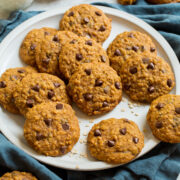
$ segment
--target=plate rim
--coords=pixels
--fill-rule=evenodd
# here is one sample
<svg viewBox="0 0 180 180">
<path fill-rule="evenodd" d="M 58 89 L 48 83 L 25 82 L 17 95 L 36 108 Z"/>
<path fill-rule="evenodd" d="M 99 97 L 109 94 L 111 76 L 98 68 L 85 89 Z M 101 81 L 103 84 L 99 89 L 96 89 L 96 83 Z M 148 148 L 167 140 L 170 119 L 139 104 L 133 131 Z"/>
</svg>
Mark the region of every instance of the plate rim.
<svg viewBox="0 0 180 180">
<path fill-rule="evenodd" d="M 126 12 L 112 8 L 108 7 L 100 6 L 95 6 L 102 10 L 107 14 L 115 16 L 119 18 L 121 18 L 139 27 L 146 32 L 152 36 L 160 45 L 163 49 L 168 49 L 167 55 L 174 70 L 175 78 L 178 82 L 180 78 L 180 71 L 177 70 L 180 69 L 180 65 L 177 57 L 175 53 L 172 48 L 164 37 L 157 31 L 151 26 L 142 20 Z M 58 15 L 63 13 L 72 6 L 67 6 L 59 8 L 58 8 L 43 12 L 32 17 L 25 21 L 14 29 L 4 38 L 0 44 L 0 55 L 4 51 L 9 44 L 16 36 L 16 34 L 18 34 L 39 21 L 40 21 L 47 18 Z M 54 166 L 60 168 L 79 171 L 88 171 L 101 170 L 108 169 L 119 166 L 124 165 L 122 164 L 113 165 L 109 164 L 104 164 L 104 166 L 100 167 L 90 167 L 86 168 L 82 167 L 77 169 L 77 168 L 73 166 L 69 167 L 66 165 L 62 165 L 60 166 L 56 164 L 51 163 L 41 159 L 41 157 L 38 157 L 27 150 L 21 147 L 17 146 L 15 142 L 16 137 L 12 140 L 3 128 L 4 127 L 0 126 L 0 129 L 7 139 L 17 147 L 29 155 L 37 160 L 46 164 Z M 142 156 L 147 153 L 160 143 L 158 142 L 153 142 L 153 144 L 150 149 L 143 153 L 143 155 L 141 152 L 139 157 Z M 180 94 L 180 86 L 178 87 L 176 82 L 176 94 Z M 0 120 L 0 124 L 2 123 Z"/>
</svg>

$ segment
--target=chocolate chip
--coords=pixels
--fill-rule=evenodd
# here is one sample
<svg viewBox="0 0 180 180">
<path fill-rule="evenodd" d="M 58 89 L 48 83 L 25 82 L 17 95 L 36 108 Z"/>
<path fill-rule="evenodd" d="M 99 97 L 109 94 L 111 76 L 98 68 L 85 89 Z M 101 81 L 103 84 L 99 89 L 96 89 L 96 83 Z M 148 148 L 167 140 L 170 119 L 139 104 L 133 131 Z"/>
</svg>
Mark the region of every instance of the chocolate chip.
<svg viewBox="0 0 180 180">
<path fill-rule="evenodd" d="M 87 75 L 91 75 L 91 69 L 86 69 L 84 70 Z"/>
<path fill-rule="evenodd" d="M 54 83 L 53 83 L 56 88 L 60 87 L 62 85 L 60 83 L 56 82 Z"/>
<path fill-rule="evenodd" d="M 162 122 L 157 122 L 156 124 L 156 128 L 160 129 L 160 128 L 164 127 L 163 126 Z"/>
<path fill-rule="evenodd" d="M 52 123 L 52 119 L 44 119 L 45 124 L 49 127 L 49 125 L 50 127 Z"/>
<path fill-rule="evenodd" d="M 72 10 L 68 15 L 68 17 L 75 15 L 74 14 L 74 12 Z"/>
<path fill-rule="evenodd" d="M 153 47 L 151 47 L 150 50 L 152 52 L 154 52 L 156 49 Z"/>
<path fill-rule="evenodd" d="M 106 28 L 104 25 L 101 25 L 99 29 L 99 31 L 103 32 L 104 30 L 105 32 Z"/>
<path fill-rule="evenodd" d="M 162 103 L 158 103 L 156 106 L 157 109 L 159 110 L 164 107 L 164 104 Z"/>
<path fill-rule="evenodd" d="M 61 154 L 62 152 L 64 154 L 67 148 L 67 146 L 64 146 L 60 147 Z"/>
<path fill-rule="evenodd" d="M 130 123 L 130 121 L 128 119 L 124 118 L 124 122 Z"/>
<path fill-rule="evenodd" d="M 48 99 L 51 99 L 55 94 L 53 90 L 49 90 L 48 93 Z"/>
<path fill-rule="evenodd" d="M 94 136 L 101 136 L 101 133 L 99 129 L 96 129 L 94 132 Z"/>
<path fill-rule="evenodd" d="M 110 88 L 108 87 L 110 86 L 106 86 L 104 89 L 104 93 L 107 94 L 108 94 Z"/>
<path fill-rule="evenodd" d="M 112 140 L 108 140 L 108 146 L 111 147 L 115 146 L 115 142 Z"/>
<path fill-rule="evenodd" d="M 91 101 L 93 97 L 93 95 L 89 93 L 84 93 L 86 94 L 83 94 L 84 99 L 87 101 Z"/>
<path fill-rule="evenodd" d="M 47 65 L 49 64 L 50 59 L 46 58 L 48 59 L 43 59 L 42 62 Z"/>
<path fill-rule="evenodd" d="M 121 89 L 120 83 L 119 82 L 115 82 L 115 84 L 114 84 L 116 88 L 117 89 Z"/>
<path fill-rule="evenodd" d="M 96 79 L 95 84 L 95 86 L 101 86 L 103 83 L 103 81 L 99 79 Z"/>
<path fill-rule="evenodd" d="M 45 35 L 50 35 L 50 33 L 45 31 L 44 34 Z"/>
<path fill-rule="evenodd" d="M 175 108 L 175 112 L 178 114 L 180 114 L 180 107 L 176 107 L 178 108 Z"/>
<path fill-rule="evenodd" d="M 149 63 L 147 67 L 147 69 L 152 69 L 153 70 L 155 66 L 154 65 L 153 63 Z"/>
<path fill-rule="evenodd" d="M 133 49 L 136 53 L 138 51 L 139 47 L 137 46 L 132 46 L 132 51 Z"/>
<path fill-rule="evenodd" d="M 167 84 L 170 88 L 171 87 L 173 82 L 171 81 L 173 80 L 169 79 L 167 80 Z"/>
<path fill-rule="evenodd" d="M 37 91 L 35 92 L 39 92 L 40 87 L 39 86 L 38 84 L 36 85 L 33 87 L 32 86 L 32 90 Z"/>
<path fill-rule="evenodd" d="M 133 74 L 137 73 L 137 67 L 131 67 L 129 71 L 132 75 Z"/>
<path fill-rule="evenodd" d="M 35 50 L 36 46 L 35 44 L 31 44 L 30 48 L 31 50 Z"/>
<path fill-rule="evenodd" d="M 144 46 L 141 46 L 141 51 L 144 52 L 145 48 Z"/>
<path fill-rule="evenodd" d="M 34 99 L 29 99 L 26 101 L 26 105 L 30 108 L 32 108 L 33 107 L 35 102 Z"/>
<path fill-rule="evenodd" d="M 108 102 L 106 101 L 103 102 L 103 107 L 105 107 L 109 106 Z"/>
<path fill-rule="evenodd" d="M 87 23 L 85 24 L 89 23 L 89 18 L 86 17 L 83 19 L 84 23 Z"/>
<path fill-rule="evenodd" d="M 133 38 L 135 36 L 131 33 L 127 36 Z"/>
<path fill-rule="evenodd" d="M 56 105 L 56 109 L 59 109 L 57 110 L 63 109 L 63 104 L 60 104 L 60 103 Z"/>
<path fill-rule="evenodd" d="M 0 84 L 0 88 L 5 88 L 6 86 L 6 82 L 5 81 L 1 81 Z"/>
<path fill-rule="evenodd" d="M 26 72 L 24 71 L 26 70 L 20 69 L 18 70 L 17 71 L 17 72 L 22 73 Z"/>
<path fill-rule="evenodd" d="M 123 135 L 125 135 L 127 131 L 127 129 L 126 128 L 122 128 L 121 130 L 120 128 L 120 133 Z"/>
<path fill-rule="evenodd" d="M 102 15 L 101 12 L 97 11 L 94 13 L 98 16 L 101 16 Z"/>
<path fill-rule="evenodd" d="M 104 63 L 106 62 L 106 57 L 102 55 L 103 56 L 99 56 L 101 57 L 101 62 L 105 62 Z"/>
<path fill-rule="evenodd" d="M 76 54 L 76 60 L 80 61 L 80 60 L 84 59 L 83 58 L 82 54 Z"/>
<path fill-rule="evenodd" d="M 129 90 L 131 86 L 127 84 L 123 84 L 125 85 L 123 86 L 125 90 Z"/>
<path fill-rule="evenodd" d="M 93 41 L 90 40 L 86 41 L 86 45 L 92 46 L 92 42 Z"/>
<path fill-rule="evenodd" d="M 36 139 L 39 141 L 45 138 L 45 136 L 40 133 L 37 133 L 36 135 Z"/>
<path fill-rule="evenodd" d="M 152 86 L 151 85 L 148 89 L 149 94 L 150 93 L 153 93 L 155 90 L 156 89 Z"/>
<path fill-rule="evenodd" d="M 74 38 L 71 42 L 70 40 L 70 44 L 75 44 L 76 40 Z"/>
<path fill-rule="evenodd" d="M 62 128 L 65 130 L 69 130 L 69 126 L 66 122 L 65 124 L 62 124 Z"/>
<path fill-rule="evenodd" d="M 133 137 L 133 141 L 136 145 L 139 141 L 139 138 L 135 137 Z"/>
<path fill-rule="evenodd" d="M 57 35 L 56 34 L 53 38 L 53 41 L 58 42 L 59 42 L 59 39 Z"/>
<path fill-rule="evenodd" d="M 148 64 L 150 59 L 148 58 L 142 58 L 142 60 L 144 64 Z"/>
<path fill-rule="evenodd" d="M 116 49 L 114 53 L 115 56 L 121 56 L 121 53 L 119 49 Z"/>
</svg>

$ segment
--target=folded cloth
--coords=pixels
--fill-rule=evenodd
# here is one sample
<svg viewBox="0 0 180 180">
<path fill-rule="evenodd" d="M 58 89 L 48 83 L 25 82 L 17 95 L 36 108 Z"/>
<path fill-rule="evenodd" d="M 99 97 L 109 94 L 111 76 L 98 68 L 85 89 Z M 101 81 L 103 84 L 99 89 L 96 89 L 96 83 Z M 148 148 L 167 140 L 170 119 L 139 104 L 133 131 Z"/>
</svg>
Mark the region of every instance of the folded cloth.
<svg viewBox="0 0 180 180">
<path fill-rule="evenodd" d="M 13 145 L 0 133 L 0 176 L 7 171 L 18 170 L 31 172 L 41 180 L 59 180 L 63 179 L 74 180 L 102 180 L 100 179 L 111 180 L 109 179 L 117 180 L 175 180 L 180 172 L 180 144 L 175 144 L 161 143 L 155 148 L 151 151 L 142 157 L 126 165 L 111 169 L 107 170 L 100 171 L 86 172 L 80 172 L 65 170 L 59 168 L 55 168 L 50 166 L 44 165 L 31 157 L 18 148 Z M 144 0 L 139 0 L 137 4 L 129 6 L 124 6 L 117 4 L 97 3 L 93 3 L 96 4 L 111 7 L 125 11 L 133 14 L 137 16 L 153 26 L 157 30 L 165 37 L 170 44 L 174 50 L 180 60 L 180 48 L 178 50 L 178 45 L 180 46 L 180 4 L 156 5 L 148 5 Z M 27 19 L 41 12 L 28 12 L 18 11 L 13 13 L 9 20 L 0 20 L 0 41 L 2 41 L 5 36 L 18 25 Z"/>
</svg>

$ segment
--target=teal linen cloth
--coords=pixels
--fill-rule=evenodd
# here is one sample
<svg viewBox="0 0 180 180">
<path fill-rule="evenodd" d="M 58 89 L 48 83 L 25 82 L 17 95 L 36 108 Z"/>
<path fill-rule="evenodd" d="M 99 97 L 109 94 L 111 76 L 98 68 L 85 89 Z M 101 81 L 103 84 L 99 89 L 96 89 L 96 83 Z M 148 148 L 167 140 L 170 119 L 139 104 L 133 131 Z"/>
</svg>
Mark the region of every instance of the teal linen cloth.
<svg viewBox="0 0 180 180">
<path fill-rule="evenodd" d="M 175 144 L 161 143 L 155 148 L 151 151 L 139 159 L 123 166 L 107 170 L 100 171 L 86 172 L 80 172 L 65 170 L 58 168 L 52 167 L 41 163 L 34 159 L 18 148 L 12 144 L 0 133 L 0 176 L 7 171 L 18 170 L 30 172 L 37 176 L 41 180 L 59 180 L 63 179 L 74 180 L 139 180 L 175 180 L 180 172 L 180 144 Z M 180 4 L 153 5 L 149 5 L 143 0 L 139 0 L 136 5 L 128 6 L 124 6 L 117 4 L 110 4 L 99 2 L 95 4 L 111 7 L 125 11 L 134 15 L 142 19 L 151 25 L 163 35 L 170 44 L 174 51 L 180 60 Z M 13 29 L 24 21 L 33 16 L 42 12 L 30 12 L 18 11 L 13 13 L 8 20 L 0 20 L 0 42 Z"/>
</svg>

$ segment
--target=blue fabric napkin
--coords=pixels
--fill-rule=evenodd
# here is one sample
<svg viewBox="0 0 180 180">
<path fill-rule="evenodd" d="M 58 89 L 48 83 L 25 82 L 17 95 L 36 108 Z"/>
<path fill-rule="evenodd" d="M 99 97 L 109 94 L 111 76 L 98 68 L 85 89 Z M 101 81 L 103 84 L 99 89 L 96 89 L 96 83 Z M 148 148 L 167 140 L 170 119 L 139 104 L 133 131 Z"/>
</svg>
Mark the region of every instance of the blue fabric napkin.
<svg viewBox="0 0 180 180">
<path fill-rule="evenodd" d="M 126 165 L 111 169 L 107 170 L 90 172 L 80 172 L 65 170 L 45 165 L 39 162 L 28 155 L 18 148 L 13 145 L 0 133 L 0 176 L 7 171 L 18 170 L 31 172 L 41 180 L 59 180 L 63 179 L 74 180 L 134 180 L 175 180 L 180 172 L 180 144 L 176 144 L 160 143 L 158 146 L 141 158 Z M 154 5 L 149 5 L 143 0 L 139 0 L 137 4 L 129 6 L 124 6 L 117 4 L 97 3 L 93 3 L 95 4 L 107 6 L 119 9 L 133 14 L 137 16 L 153 26 L 157 30 L 165 37 L 172 47 L 176 53 L 176 54 L 180 60 L 180 48 L 178 48 L 180 45 L 180 4 Z M 13 13 L 8 20 L 0 20 L 0 41 L 2 41 L 5 36 L 18 25 L 27 19 L 41 12 L 28 12 L 18 11 Z"/>
</svg>

